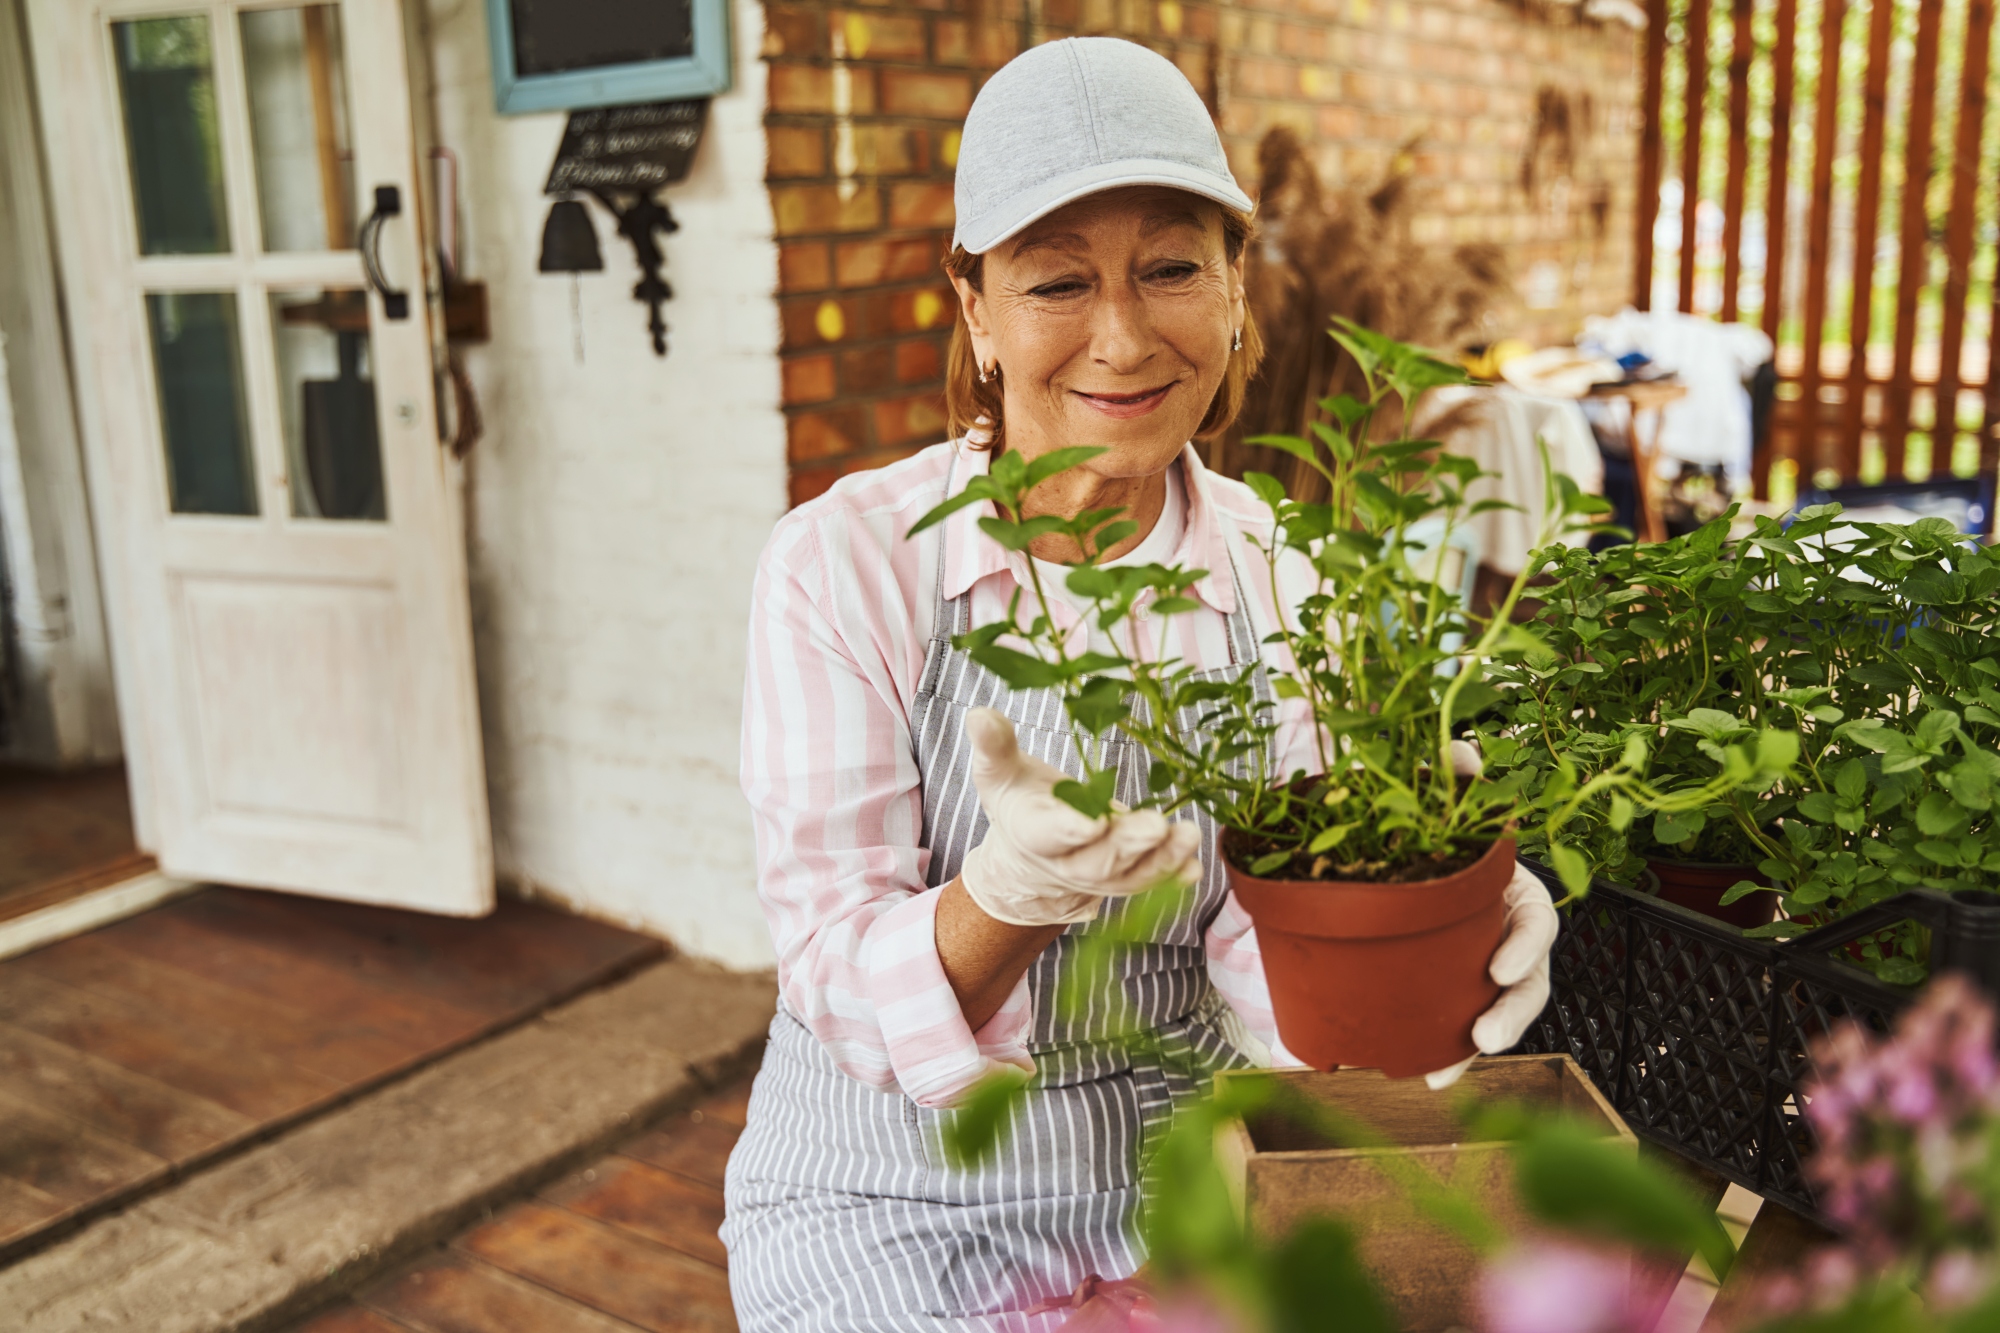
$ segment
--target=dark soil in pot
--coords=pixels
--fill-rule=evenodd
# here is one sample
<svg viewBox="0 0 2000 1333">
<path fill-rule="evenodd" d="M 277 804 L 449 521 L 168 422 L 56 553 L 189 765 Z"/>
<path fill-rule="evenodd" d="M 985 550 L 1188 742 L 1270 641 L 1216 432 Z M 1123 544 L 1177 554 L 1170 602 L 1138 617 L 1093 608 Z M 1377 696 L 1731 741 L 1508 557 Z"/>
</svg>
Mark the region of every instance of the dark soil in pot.
<svg viewBox="0 0 2000 1333">
<path fill-rule="evenodd" d="M 1659 881 L 1659 898 L 1746 931 L 1775 921 L 1779 899 L 1776 893 L 1755 893 L 1724 907 L 1720 900 L 1729 888 L 1745 879 L 1761 883 L 1763 878 L 1755 866 L 1652 859 L 1645 862 Z"/>
<path fill-rule="evenodd" d="M 1341 1065 L 1379 1068 L 1392 1078 L 1412 1077 L 1447 1067 L 1475 1054 L 1471 1026 L 1500 993 L 1486 971 L 1505 931 L 1504 891 L 1516 864 L 1513 839 L 1498 840 L 1472 865 L 1440 878 L 1417 882 L 1272 881 L 1253 877 L 1235 864 L 1224 836 L 1230 886 L 1255 923 L 1280 1037 L 1295 1056 L 1324 1071 Z"/>
</svg>

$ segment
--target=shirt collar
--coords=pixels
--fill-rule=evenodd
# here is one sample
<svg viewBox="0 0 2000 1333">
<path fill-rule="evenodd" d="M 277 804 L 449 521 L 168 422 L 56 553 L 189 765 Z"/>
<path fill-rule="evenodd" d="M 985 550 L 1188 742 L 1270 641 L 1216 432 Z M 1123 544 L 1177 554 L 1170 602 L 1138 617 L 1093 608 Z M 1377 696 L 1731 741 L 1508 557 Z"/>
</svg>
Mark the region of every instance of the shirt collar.
<svg viewBox="0 0 2000 1333">
<path fill-rule="evenodd" d="M 1231 540 L 1233 526 L 1217 507 L 1211 493 L 1211 477 L 1191 442 L 1178 457 L 1186 499 L 1185 531 L 1168 564 L 1210 571 L 1190 589 L 1197 598 L 1226 616 L 1236 611 L 1235 582 L 1231 573 Z M 1020 587 L 1030 587 L 1025 554 L 1009 551 L 980 530 L 977 519 L 997 513 L 989 501 L 959 510 L 943 523 L 943 590 L 947 599 L 956 599 L 981 580 L 1006 571 Z M 971 478 L 988 472 L 990 452 L 966 448 L 957 444 L 953 474 L 954 493 Z"/>
</svg>

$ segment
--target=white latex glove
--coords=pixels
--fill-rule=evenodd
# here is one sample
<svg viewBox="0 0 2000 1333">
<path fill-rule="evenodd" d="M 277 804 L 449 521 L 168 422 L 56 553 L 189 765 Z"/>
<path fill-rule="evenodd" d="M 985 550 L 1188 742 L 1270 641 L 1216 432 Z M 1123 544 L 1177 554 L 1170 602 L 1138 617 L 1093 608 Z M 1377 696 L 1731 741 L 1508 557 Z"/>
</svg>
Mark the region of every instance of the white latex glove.
<svg viewBox="0 0 2000 1333">
<path fill-rule="evenodd" d="M 1550 954 L 1557 937 L 1559 921 L 1549 893 L 1542 881 L 1518 861 L 1504 894 L 1507 930 L 1489 965 L 1489 976 L 1504 989 L 1496 1002 L 1473 1024 L 1473 1040 L 1480 1053 L 1497 1054 L 1516 1046 L 1546 1005 L 1550 994 Z M 1426 1076 L 1427 1085 L 1435 1091 L 1453 1085 L 1476 1056 Z"/>
<path fill-rule="evenodd" d="M 1057 768 L 1020 752 L 1011 723 L 995 709 L 977 708 L 967 714 L 966 727 L 973 745 L 972 778 L 990 823 L 983 842 L 965 855 L 959 879 L 981 909 L 998 920 L 1027 927 L 1082 922 L 1095 918 L 1102 898 L 1130 896 L 1171 877 L 1189 883 L 1199 876 L 1199 829 L 1190 821 L 1170 821 L 1156 811 L 1118 812 L 1093 820 L 1054 795 L 1051 788 L 1066 776 Z"/>
</svg>

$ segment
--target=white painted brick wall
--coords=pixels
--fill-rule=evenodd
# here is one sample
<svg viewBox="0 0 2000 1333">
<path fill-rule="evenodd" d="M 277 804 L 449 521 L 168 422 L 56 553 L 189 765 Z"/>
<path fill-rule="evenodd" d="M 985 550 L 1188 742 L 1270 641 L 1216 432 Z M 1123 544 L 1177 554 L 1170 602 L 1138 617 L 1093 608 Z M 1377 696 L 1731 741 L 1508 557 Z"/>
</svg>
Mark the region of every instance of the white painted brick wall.
<svg viewBox="0 0 2000 1333">
<path fill-rule="evenodd" d="M 743 650 L 754 560 L 786 500 L 785 430 L 780 404 L 775 249 L 764 175 L 762 12 L 755 0 L 736 0 L 736 87 L 715 100 L 690 179 L 665 193 L 682 230 L 666 241 L 670 356 L 658 360 L 648 342 L 631 249 L 593 202 L 606 271 L 580 279 L 585 361 L 572 353 L 571 278 L 536 273 L 546 176 L 564 123 L 560 114 L 501 117 L 493 111 L 482 0 L 430 0 L 428 9 L 439 139 L 461 155 L 465 274 L 488 283 L 494 339 L 468 355 L 487 429 L 468 466 L 474 618 L 497 857 L 502 875 L 580 911 L 666 936 L 685 950 L 738 966 L 768 966 L 771 946 L 755 900 L 749 816 L 736 784 Z"/>
</svg>

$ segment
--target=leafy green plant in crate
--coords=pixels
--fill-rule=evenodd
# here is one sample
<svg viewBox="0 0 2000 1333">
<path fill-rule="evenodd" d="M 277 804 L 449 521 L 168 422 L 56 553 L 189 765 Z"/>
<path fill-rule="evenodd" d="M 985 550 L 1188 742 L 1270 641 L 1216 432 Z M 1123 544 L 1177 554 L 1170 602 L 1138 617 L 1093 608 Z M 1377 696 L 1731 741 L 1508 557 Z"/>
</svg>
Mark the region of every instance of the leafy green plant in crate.
<svg viewBox="0 0 2000 1333">
<path fill-rule="evenodd" d="M 1546 649 L 1499 668 L 1508 690 L 1486 748 L 1495 764 L 1526 772 L 1530 790 L 1589 755 L 1615 755 L 1636 736 L 1648 742 L 1646 776 L 1664 790 L 1689 790 L 1709 784 L 1733 747 L 1774 728 L 1795 736 L 1800 760 L 1780 782 L 1738 785 L 1698 809 L 1665 811 L 1635 823 L 1614 801 L 1596 802 L 1573 821 L 1594 869 L 1630 883 L 1645 858 L 1739 862 L 1757 871 L 1722 897 L 1723 906 L 1757 892 L 1757 879 L 1780 890 L 1787 919 L 1756 932 L 1785 937 L 1916 886 L 1944 890 L 1990 887 L 2000 866 L 1993 808 L 2000 772 L 1999 692 L 2000 558 L 1936 519 L 1905 526 L 1848 522 L 1833 505 L 1805 511 L 1788 527 L 1760 516 L 1740 538 L 1729 535 L 1735 511 L 1687 536 L 1656 545 L 1548 553 L 1552 579 L 1534 626 Z M 1887 980 L 1908 981 L 1922 976 L 1923 929 L 1911 923 L 1868 943 L 1861 952 Z"/>
</svg>

